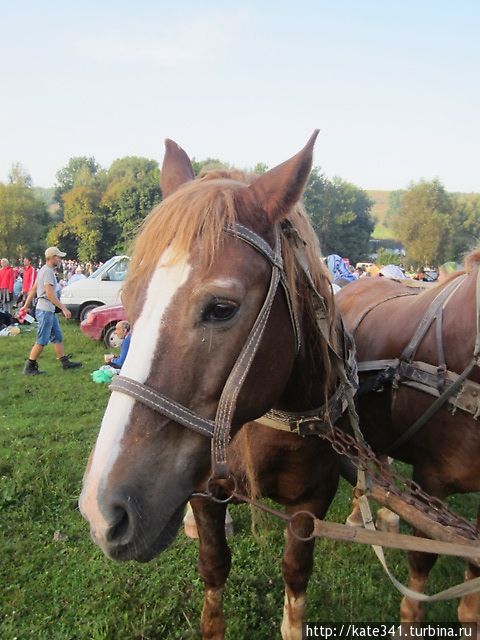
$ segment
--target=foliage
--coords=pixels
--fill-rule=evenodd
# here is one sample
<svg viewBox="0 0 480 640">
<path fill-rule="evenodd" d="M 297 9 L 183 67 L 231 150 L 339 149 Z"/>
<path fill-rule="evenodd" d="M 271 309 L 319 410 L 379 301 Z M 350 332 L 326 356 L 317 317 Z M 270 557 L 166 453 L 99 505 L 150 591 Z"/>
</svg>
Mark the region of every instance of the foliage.
<svg viewBox="0 0 480 640">
<path fill-rule="evenodd" d="M 449 250 L 449 258 L 462 264 L 464 255 L 474 248 L 478 246 L 480 242 L 480 194 L 458 194 L 454 196 L 455 200 L 455 204 L 453 212 L 448 224 Z"/>
<path fill-rule="evenodd" d="M 448 234 L 451 228 L 451 222 L 455 209 L 454 199 L 437 179 L 429 182 L 423 180 L 416 184 L 412 184 L 408 190 L 402 195 L 398 213 L 392 219 L 392 226 L 399 240 L 403 243 L 410 261 L 419 265 L 437 265 L 453 258 L 452 253 L 452 244 Z"/>
<path fill-rule="evenodd" d="M 335 253 L 349 258 L 352 263 L 363 260 L 369 253 L 369 239 L 374 227 L 374 221 L 370 213 L 372 203 L 365 192 L 354 185 L 337 178 L 329 180 L 321 173 L 319 168 L 315 167 L 312 171 L 305 193 L 304 199 L 306 207 L 318 236 L 324 254 Z"/>
<path fill-rule="evenodd" d="M 92 180 L 103 170 L 93 157 L 88 157 L 82 156 L 80 157 L 74 157 L 69 160 L 66 166 L 59 170 L 56 175 L 57 183 L 55 191 L 55 199 L 61 207 L 63 204 L 63 195 L 72 189 L 76 186 L 84 186 L 91 184 Z"/>
<path fill-rule="evenodd" d="M 253 167 L 252 173 L 259 175 L 266 173 L 269 169 L 268 165 L 266 163 L 260 162 Z"/>
<path fill-rule="evenodd" d="M 405 193 L 405 190 L 394 190 L 389 193 L 388 203 L 388 207 L 385 216 L 385 224 L 387 227 L 391 227 L 393 219 L 401 213 L 402 199 Z"/>
<path fill-rule="evenodd" d="M 393 235 L 392 230 L 384 224 L 377 223 L 372 234 L 372 239 L 379 240 L 391 240 Z"/>
<path fill-rule="evenodd" d="M 136 157 L 127 157 L 114 161 L 108 171 L 101 168 L 93 158 L 71 158 L 66 167 L 57 173 L 58 185 L 55 193 L 61 203 L 59 219 L 48 235 L 49 242 L 61 245 L 69 256 L 75 256 L 82 260 L 107 259 L 115 252 L 124 252 L 132 239 L 140 223 L 160 200 L 159 171 L 157 161 Z"/>
<path fill-rule="evenodd" d="M 109 169 L 107 177 L 108 184 L 102 199 L 102 204 L 108 215 L 108 224 L 104 229 L 105 239 L 110 241 L 110 246 L 118 252 L 125 252 L 133 239 L 141 223 L 155 205 L 161 201 L 161 192 L 159 184 L 159 167 L 156 161 L 138 157 L 125 157 L 114 162 Z"/>
<path fill-rule="evenodd" d="M 0 251 L 1 257 L 7 257 L 11 260 L 15 260 L 22 256 L 37 256 L 42 254 L 44 249 L 43 242 L 44 230 L 48 220 L 45 203 L 35 195 L 30 176 L 24 172 L 19 164 L 12 166 L 8 184 L 0 183 Z"/>
<path fill-rule="evenodd" d="M 92 184 L 91 186 L 76 186 L 63 195 L 64 205 L 64 225 L 72 235 L 73 234 L 78 242 L 77 254 L 79 259 L 83 261 L 95 260 L 99 253 L 99 245 L 101 240 L 102 220 L 102 212 L 100 207 L 101 191 Z"/>
<path fill-rule="evenodd" d="M 9 560 L 0 562 L 0 637 L 42 640 L 130 640 L 134 638 L 185 640 L 199 637 L 198 624 L 203 594 L 202 582 L 197 573 L 197 544 L 180 533 L 171 548 L 149 563 L 116 563 L 106 558 L 92 542 L 77 505 L 83 472 L 108 399 L 108 387 L 91 383 L 90 374 L 103 360 L 103 345 L 86 339 L 75 324 L 61 320 L 67 348 L 85 364 L 81 370 L 61 371 L 51 347 L 47 347 L 41 357 L 41 366 L 48 374 L 27 378 L 21 374 L 22 364 L 34 340 L 34 333 L 22 333 L 16 338 L 2 338 L 3 403 L 0 415 L 0 558 Z M 282 525 L 270 518 L 259 542 L 251 537 L 248 507 L 235 506 L 231 509 L 236 533 L 230 543 L 232 551 L 232 569 L 225 593 L 227 639 L 251 638 L 266 640 L 278 637 L 283 604 L 283 586 L 280 563 L 284 542 Z M 308 591 L 307 620 L 325 620 L 329 622 L 397 621 L 400 598 L 374 559 L 370 547 L 319 539 L 315 547 L 316 563 Z M 433 570 L 427 591 L 433 592 L 462 581 L 464 565 L 460 559 L 442 558 Z M 426 622 L 440 623 L 456 619 L 457 601 L 433 603 L 426 608 Z M 342 523 L 349 512 L 351 491 L 343 482 L 327 518 Z M 469 517 L 475 516 L 479 495 L 454 497 L 454 508 Z M 393 572 L 401 579 L 407 578 L 405 556 L 396 551 L 387 552 Z"/>
<path fill-rule="evenodd" d="M 194 158 L 193 157 L 191 161 L 194 172 L 197 177 L 202 171 L 216 170 L 215 169 L 223 170 L 221 169 L 227 170 L 231 167 L 226 163 L 218 159 L 214 158 L 208 158 L 204 160 L 199 161 Z"/>
<path fill-rule="evenodd" d="M 382 246 L 377 253 L 376 262 L 384 266 L 390 264 L 399 265 L 403 263 L 405 259 L 401 254 L 390 251 Z"/>
</svg>

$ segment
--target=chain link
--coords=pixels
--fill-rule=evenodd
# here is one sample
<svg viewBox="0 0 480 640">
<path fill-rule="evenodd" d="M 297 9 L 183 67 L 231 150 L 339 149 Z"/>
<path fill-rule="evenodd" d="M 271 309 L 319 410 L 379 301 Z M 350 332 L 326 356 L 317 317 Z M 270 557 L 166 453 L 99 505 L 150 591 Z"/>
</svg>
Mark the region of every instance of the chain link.
<svg viewBox="0 0 480 640">
<path fill-rule="evenodd" d="M 414 481 L 403 476 L 389 465 L 378 458 L 368 444 L 357 441 L 355 437 L 332 425 L 331 431 L 324 432 L 319 436 L 330 442 L 331 446 L 338 454 L 347 458 L 358 468 L 362 468 L 371 473 L 377 482 L 391 493 L 399 497 L 404 501 L 441 525 L 455 529 L 459 535 L 472 539 L 478 539 L 479 532 L 473 523 L 454 512 L 441 500 L 428 494 Z"/>
</svg>

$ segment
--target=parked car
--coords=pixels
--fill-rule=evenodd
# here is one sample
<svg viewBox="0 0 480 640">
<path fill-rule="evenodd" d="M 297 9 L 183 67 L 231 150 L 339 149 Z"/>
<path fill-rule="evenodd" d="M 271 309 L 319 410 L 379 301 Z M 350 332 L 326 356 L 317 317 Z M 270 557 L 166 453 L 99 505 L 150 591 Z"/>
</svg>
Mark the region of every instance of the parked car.
<svg viewBox="0 0 480 640">
<path fill-rule="evenodd" d="M 103 305 L 115 305 L 120 303 L 120 291 L 123 280 L 125 279 L 130 258 L 126 255 L 121 256 L 114 256 L 88 277 L 66 286 L 61 292 L 60 300 L 72 312 L 72 317 L 78 319 L 82 322 L 94 308 Z"/>
<path fill-rule="evenodd" d="M 126 320 L 126 313 L 124 307 L 121 305 L 107 306 L 106 305 L 96 307 L 90 311 L 85 319 L 81 322 L 80 327 L 83 333 L 93 340 L 102 340 L 108 349 L 120 347 L 119 342 L 115 332 L 115 327 L 118 322 L 122 320 Z"/>
</svg>

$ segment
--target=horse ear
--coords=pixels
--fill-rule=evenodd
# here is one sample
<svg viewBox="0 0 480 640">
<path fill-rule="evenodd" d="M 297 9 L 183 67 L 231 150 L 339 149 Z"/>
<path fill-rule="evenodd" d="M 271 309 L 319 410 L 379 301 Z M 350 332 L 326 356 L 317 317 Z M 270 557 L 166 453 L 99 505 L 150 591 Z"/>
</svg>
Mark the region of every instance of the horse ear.
<svg viewBox="0 0 480 640">
<path fill-rule="evenodd" d="M 183 184 L 188 181 L 193 180 L 195 176 L 191 162 L 187 154 L 180 146 L 170 139 L 165 139 L 165 146 L 166 149 L 161 172 L 160 184 L 162 192 L 163 198 L 165 198 L 175 191 Z"/>
<path fill-rule="evenodd" d="M 313 148 L 319 131 L 317 128 L 312 135 L 304 148 L 290 159 L 255 179 L 249 187 L 251 193 L 259 205 L 267 214 L 270 221 L 275 222 L 283 219 L 302 195 L 311 170 L 313 157 Z"/>
</svg>

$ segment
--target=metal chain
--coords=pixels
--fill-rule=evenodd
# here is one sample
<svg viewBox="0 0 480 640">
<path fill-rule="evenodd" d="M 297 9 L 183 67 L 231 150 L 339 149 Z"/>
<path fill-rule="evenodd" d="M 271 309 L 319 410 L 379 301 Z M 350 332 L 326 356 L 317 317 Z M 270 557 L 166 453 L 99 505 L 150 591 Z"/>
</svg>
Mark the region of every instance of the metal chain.
<svg viewBox="0 0 480 640">
<path fill-rule="evenodd" d="M 455 528 L 461 536 L 473 539 L 478 539 L 479 532 L 473 523 L 454 512 L 441 500 L 428 494 L 414 481 L 404 477 L 389 465 L 377 458 L 373 451 L 368 444 L 359 442 L 356 438 L 333 425 L 330 431 L 324 432 L 319 436 L 329 441 L 333 448 L 338 454 L 346 457 L 358 468 L 363 468 L 370 471 L 378 483 L 388 489 L 390 493 L 394 494 L 400 497 L 406 502 L 444 526 Z"/>
</svg>

